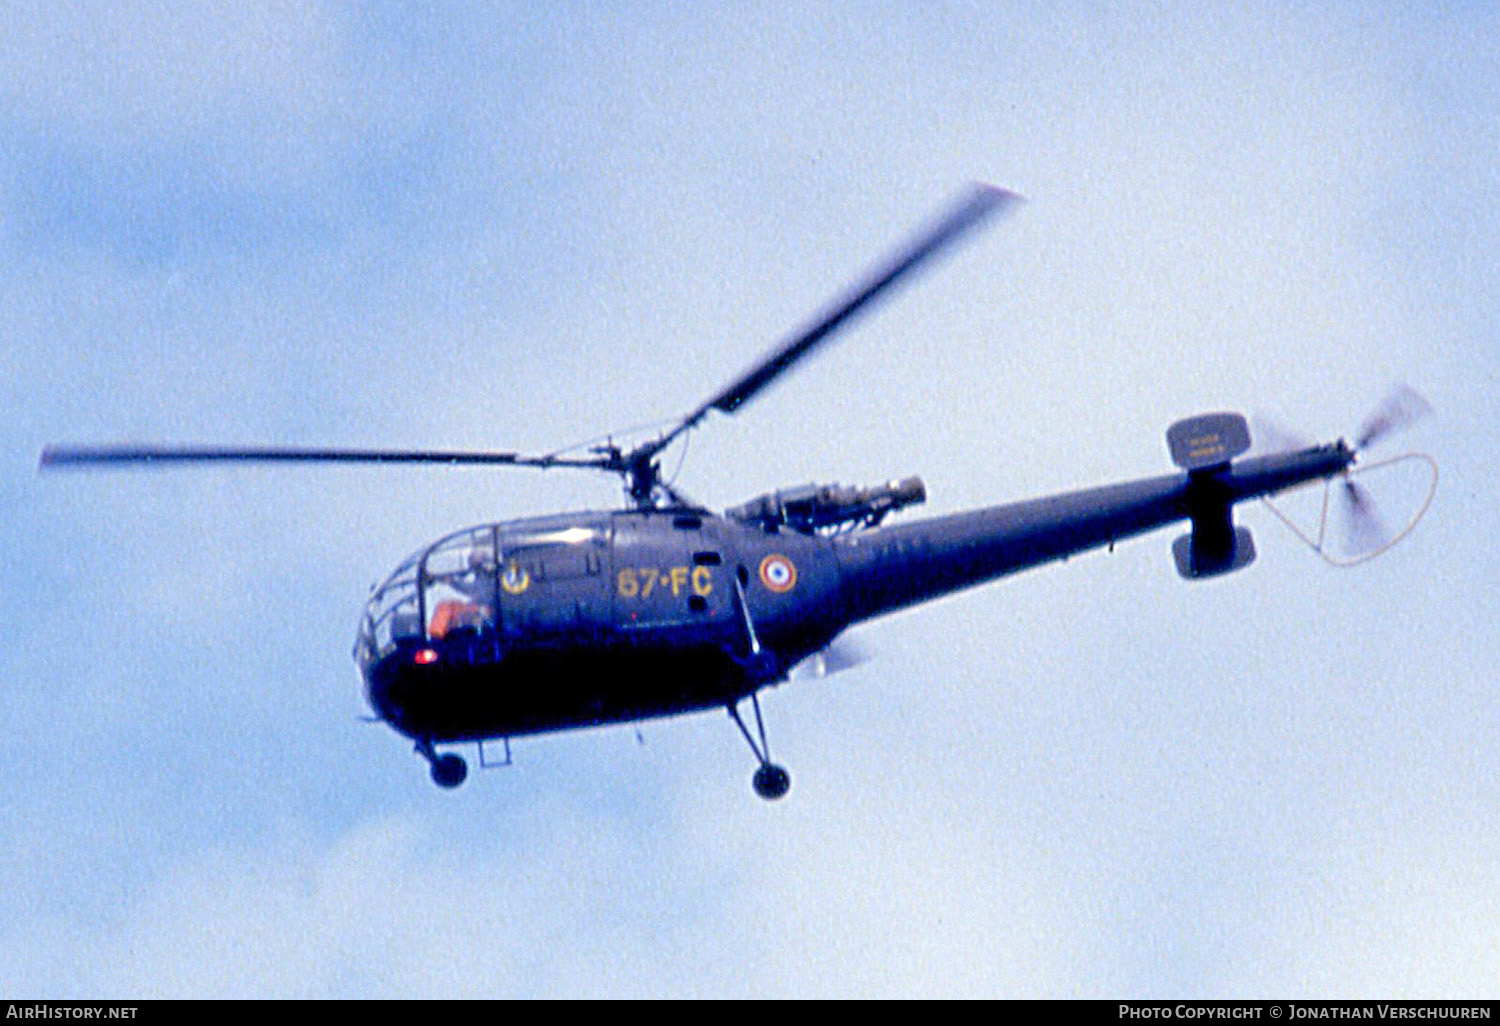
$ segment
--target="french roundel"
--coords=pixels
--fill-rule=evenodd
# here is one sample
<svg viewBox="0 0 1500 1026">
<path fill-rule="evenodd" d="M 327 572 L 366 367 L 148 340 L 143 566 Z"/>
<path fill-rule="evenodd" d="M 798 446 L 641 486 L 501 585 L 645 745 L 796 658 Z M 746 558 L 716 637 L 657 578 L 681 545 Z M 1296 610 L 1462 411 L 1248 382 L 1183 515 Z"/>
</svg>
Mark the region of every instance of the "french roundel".
<svg viewBox="0 0 1500 1026">
<path fill-rule="evenodd" d="M 795 586 L 797 579 L 797 571 L 794 564 L 786 557 L 778 554 L 773 554 L 764 558 L 760 564 L 759 575 L 762 584 L 769 590 L 776 593 L 785 593 Z"/>
</svg>

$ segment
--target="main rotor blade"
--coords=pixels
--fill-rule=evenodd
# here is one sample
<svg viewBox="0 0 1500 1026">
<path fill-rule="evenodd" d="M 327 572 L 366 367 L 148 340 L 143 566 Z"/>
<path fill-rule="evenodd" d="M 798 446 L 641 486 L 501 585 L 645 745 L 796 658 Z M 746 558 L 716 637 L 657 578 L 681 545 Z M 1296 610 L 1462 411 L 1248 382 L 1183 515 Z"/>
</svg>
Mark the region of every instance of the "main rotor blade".
<svg viewBox="0 0 1500 1026">
<path fill-rule="evenodd" d="M 593 468 L 623 474 L 638 503 L 659 483 L 654 456 L 703 419 L 712 408 L 732 414 L 803 357 L 827 340 L 836 330 L 920 265 L 988 216 L 1020 199 L 1015 193 L 981 183 L 972 187 L 952 208 L 806 328 L 771 351 L 762 360 L 665 433 L 624 453 L 612 446 L 586 458 L 555 455 L 525 456 L 511 452 L 335 449 L 315 448 L 124 445 L 47 447 L 41 455 L 40 469 L 194 463 L 247 462 L 282 463 L 305 462 L 411 464 L 423 463 Z M 685 496 L 668 491 L 674 501 L 685 502 Z"/>
<path fill-rule="evenodd" d="M 247 462 L 285 463 L 290 462 L 379 463 L 421 463 L 507 465 L 542 467 L 561 466 L 611 468 L 606 458 L 583 459 L 552 456 L 525 456 L 515 453 L 458 451 L 337 449 L 319 448 L 120 445 L 108 446 L 50 446 L 43 450 L 40 461 L 41 469 L 181 463 Z"/>
<path fill-rule="evenodd" d="M 730 415 L 761 391 L 796 362 L 814 350 L 850 319 L 921 264 L 990 215 L 1020 199 L 1016 194 L 990 185 L 976 184 L 942 217 L 884 263 L 812 323 L 776 347 L 759 362 L 723 389 L 687 418 L 686 426 L 693 426 L 711 408 Z"/>
</svg>

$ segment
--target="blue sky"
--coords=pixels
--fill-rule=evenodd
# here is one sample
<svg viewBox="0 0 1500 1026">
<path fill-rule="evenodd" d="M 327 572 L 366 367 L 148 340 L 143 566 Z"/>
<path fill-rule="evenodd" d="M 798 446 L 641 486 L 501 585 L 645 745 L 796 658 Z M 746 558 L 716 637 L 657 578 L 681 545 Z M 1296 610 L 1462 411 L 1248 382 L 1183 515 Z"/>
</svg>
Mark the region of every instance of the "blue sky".
<svg viewBox="0 0 1500 1026">
<path fill-rule="evenodd" d="M 1493 993 L 1500 871 L 1488 825 L 1500 811 L 1494 490 L 1500 247 L 1500 20 L 1488 5 L 1277 4 L 447 5 L 0 5 L 0 520 L 3 712 L 0 991 L 31 995 L 494 995 L 1454 996 Z M 156 440 L 547 449 L 692 408 L 975 178 L 1015 188 L 1029 200 L 742 413 L 696 431 L 679 483 L 715 507 L 807 480 L 865 483 L 922 473 L 934 514 L 1164 471 L 1168 424 L 1204 409 L 1264 411 L 1321 440 L 1350 434 L 1394 380 L 1413 384 L 1438 412 L 1404 439 L 1442 463 L 1438 500 L 1416 534 L 1359 570 L 1329 570 L 1257 507 L 1243 511 L 1261 556 L 1244 574 L 1191 586 L 1176 578 L 1167 531 L 860 628 L 871 663 L 766 696 L 773 750 L 794 774 L 791 796 L 771 806 L 749 792 L 752 759 L 723 715 L 680 720 L 517 742 L 516 764 L 440 794 L 399 736 L 365 723 L 349 648 L 365 589 L 418 545 L 465 524 L 618 502 L 613 482 L 555 474 L 333 468 L 37 475 L 36 456 L 48 441 Z M 1371 485 L 1398 509 L 1407 492 Z"/>
</svg>

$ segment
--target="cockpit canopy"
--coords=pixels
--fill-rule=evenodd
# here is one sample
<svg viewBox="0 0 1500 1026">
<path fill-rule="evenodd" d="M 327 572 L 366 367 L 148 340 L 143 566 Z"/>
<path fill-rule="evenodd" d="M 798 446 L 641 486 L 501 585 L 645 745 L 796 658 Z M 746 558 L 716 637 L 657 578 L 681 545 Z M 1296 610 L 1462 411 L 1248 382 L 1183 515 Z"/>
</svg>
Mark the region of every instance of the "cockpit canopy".
<svg viewBox="0 0 1500 1026">
<path fill-rule="evenodd" d="M 415 639 L 436 642 L 459 636 L 481 639 L 498 655 L 503 602 L 515 602 L 529 590 L 533 576 L 565 577 L 574 562 L 597 572 L 607 535 L 606 520 L 582 522 L 576 516 L 476 526 L 442 538 L 404 560 L 386 580 L 371 591 L 363 612 L 354 654 L 362 671 L 391 652 L 401 641 Z"/>
</svg>

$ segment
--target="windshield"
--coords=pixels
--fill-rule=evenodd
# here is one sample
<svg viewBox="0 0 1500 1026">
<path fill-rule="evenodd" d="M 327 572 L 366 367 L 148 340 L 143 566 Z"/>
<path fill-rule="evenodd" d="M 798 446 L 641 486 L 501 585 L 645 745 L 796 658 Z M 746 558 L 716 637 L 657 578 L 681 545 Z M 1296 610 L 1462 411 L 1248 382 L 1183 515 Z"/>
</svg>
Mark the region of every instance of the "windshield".
<svg viewBox="0 0 1500 1026">
<path fill-rule="evenodd" d="M 496 527 L 488 525 L 464 530 L 439 540 L 408 558 L 383 582 L 372 590 L 365 605 L 354 654 L 362 669 L 387 655 L 402 639 L 421 638 L 441 639 L 467 631 L 476 635 L 492 633 L 496 623 Z"/>
<path fill-rule="evenodd" d="M 385 581 L 371 590 L 362 614 L 354 655 L 362 670 L 393 652 L 403 640 L 423 641 L 453 657 L 486 661 L 499 657 L 501 620 L 512 630 L 547 631 L 550 615 L 562 609 L 571 617 L 578 597 L 570 591 L 566 601 L 554 601 L 554 589 L 601 575 L 607 560 L 608 520 L 571 514 L 473 527 L 448 535 L 405 559 Z"/>
</svg>

